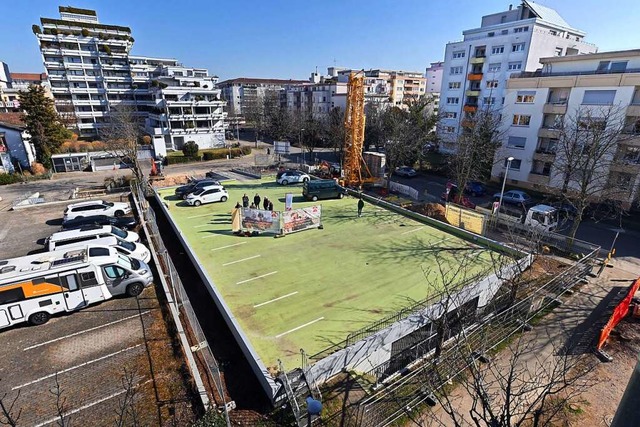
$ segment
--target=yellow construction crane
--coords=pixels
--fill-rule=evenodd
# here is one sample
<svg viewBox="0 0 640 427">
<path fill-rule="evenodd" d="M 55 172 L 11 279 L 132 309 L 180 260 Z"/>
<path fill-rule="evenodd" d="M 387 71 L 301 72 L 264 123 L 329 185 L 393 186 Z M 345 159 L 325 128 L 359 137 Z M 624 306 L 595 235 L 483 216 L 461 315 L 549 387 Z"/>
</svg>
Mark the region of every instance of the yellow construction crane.
<svg viewBox="0 0 640 427">
<path fill-rule="evenodd" d="M 344 123 L 345 129 L 345 141 L 343 171 L 344 185 L 352 187 L 361 187 L 362 183 L 374 181 L 366 165 L 363 160 L 362 153 L 364 141 L 365 121 L 364 82 L 364 76 L 362 72 L 351 72 L 349 76 L 347 99 Z"/>
</svg>

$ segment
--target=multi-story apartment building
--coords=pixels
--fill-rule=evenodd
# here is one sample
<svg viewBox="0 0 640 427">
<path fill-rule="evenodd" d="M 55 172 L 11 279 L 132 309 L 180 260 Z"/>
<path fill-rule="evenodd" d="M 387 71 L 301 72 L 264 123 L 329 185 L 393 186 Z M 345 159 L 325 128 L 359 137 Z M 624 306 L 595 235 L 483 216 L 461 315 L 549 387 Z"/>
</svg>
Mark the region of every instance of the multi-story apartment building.
<svg viewBox="0 0 640 427">
<path fill-rule="evenodd" d="M 566 144 L 561 143 L 563 133 L 573 139 L 571 129 L 576 126 L 585 128 L 586 133 L 590 124 L 606 118 L 610 121 L 601 125 L 613 129 L 624 127 L 615 144 L 603 145 L 602 150 L 609 149 L 598 162 L 603 169 L 596 175 L 607 178 L 609 183 L 601 183 L 593 188 L 614 188 L 613 197 L 627 203 L 640 199 L 640 50 L 625 51 L 597 53 L 570 57 L 551 57 L 541 59 L 542 70 L 512 76 L 507 83 L 503 113 L 504 147 L 500 151 L 492 175 L 497 179 L 504 176 L 505 166 L 502 158 L 513 157 L 508 174 L 509 182 L 537 189 L 561 188 L 566 170 Z"/>
<path fill-rule="evenodd" d="M 19 92 L 28 89 L 29 85 L 39 85 L 44 87 L 47 96 L 52 97 L 46 73 L 11 73 L 6 63 L 0 62 L 0 112 L 20 112 L 19 96 Z"/>
<path fill-rule="evenodd" d="M 129 105 L 142 126 L 153 138 L 156 155 L 164 155 L 167 150 L 180 149 L 185 140 L 195 140 L 202 149 L 224 145 L 224 124 L 219 91 L 214 88 L 218 78 L 209 76 L 207 70 L 185 67 L 173 59 L 157 58 L 129 55 L 134 41 L 129 27 L 101 24 L 95 11 L 68 7 L 59 7 L 60 19 L 41 18 L 42 28 L 34 25 L 34 32 L 38 39 L 45 67 L 50 76 L 51 88 L 58 111 L 75 119 L 75 126 L 81 138 L 96 138 L 109 119 L 110 110 L 120 105 Z M 180 109 L 180 117 L 172 118 L 177 112 L 176 108 Z"/>
<path fill-rule="evenodd" d="M 291 111 L 311 114 L 317 117 L 328 114 L 334 108 L 340 108 L 344 111 L 346 107 L 347 83 L 343 82 L 338 82 L 336 78 L 331 78 L 327 79 L 323 78 L 318 83 L 307 83 L 288 87 L 281 94 L 281 103 Z"/>
<path fill-rule="evenodd" d="M 479 107 L 501 108 L 505 94 L 505 84 L 511 74 L 526 71 L 534 71 L 541 67 L 540 58 L 554 56 L 568 56 L 596 52 L 596 46 L 583 41 L 585 33 L 572 27 L 554 10 L 529 1 L 523 0 L 521 4 L 515 9 L 510 6 L 508 11 L 482 16 L 481 27 L 463 31 L 463 41 L 447 43 L 445 51 L 444 71 L 442 82 L 440 110 L 443 120 L 439 130 L 441 151 L 450 152 L 454 150 L 457 137 L 462 130 L 460 124 L 465 115 L 473 115 Z"/>
<path fill-rule="evenodd" d="M 389 70 L 372 69 L 363 71 L 365 80 L 365 102 L 379 104 L 398 106 L 402 106 L 412 98 L 417 98 L 426 94 L 426 78 L 422 73 L 418 72 Z M 337 71 L 338 82 L 347 82 L 350 73 L 360 71 L 351 69 L 341 69 Z"/>
<path fill-rule="evenodd" d="M 300 80 L 268 79 L 252 78 L 236 78 L 218 83 L 217 86 L 221 91 L 222 99 L 227 101 L 227 112 L 229 116 L 239 116 L 244 114 L 243 110 L 249 105 L 254 105 L 257 100 L 265 95 L 265 93 L 270 91 L 279 93 L 284 90 L 292 86 L 308 83 L 308 81 Z"/>
<path fill-rule="evenodd" d="M 433 94 L 439 97 L 440 91 L 441 93 L 442 80 L 444 69 L 444 62 L 440 61 L 438 62 L 432 62 L 429 67 L 426 68 L 425 76 L 426 78 L 426 94 Z"/>
</svg>

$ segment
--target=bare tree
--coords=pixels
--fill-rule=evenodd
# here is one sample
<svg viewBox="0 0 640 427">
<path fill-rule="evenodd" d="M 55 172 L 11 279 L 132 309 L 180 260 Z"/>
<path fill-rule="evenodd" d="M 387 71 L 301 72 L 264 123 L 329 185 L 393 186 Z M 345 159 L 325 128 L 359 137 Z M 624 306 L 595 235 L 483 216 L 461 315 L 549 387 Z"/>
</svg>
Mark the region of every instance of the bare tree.
<svg viewBox="0 0 640 427">
<path fill-rule="evenodd" d="M 55 380 L 55 385 L 49 391 L 55 396 L 56 400 L 56 410 L 57 418 L 56 425 L 59 427 L 71 427 L 71 416 L 67 415 L 68 409 L 66 398 L 64 395 L 64 391 L 61 386 L 59 381 L 57 373 L 54 378 Z"/>
<path fill-rule="evenodd" d="M 0 425 L 5 425 L 14 427 L 17 426 L 22 412 L 22 408 L 17 408 L 16 404 L 20 396 L 20 391 L 19 389 L 16 395 L 13 399 L 8 399 L 8 394 L 4 393 L 0 399 L 0 409 L 1 413 L 0 420 Z"/>
<path fill-rule="evenodd" d="M 451 174 L 458 186 L 459 191 L 463 192 L 468 182 L 476 180 L 483 180 L 489 177 L 497 151 L 502 144 L 502 127 L 500 111 L 488 105 L 472 113 L 467 113 L 466 117 L 461 121 L 461 130 L 457 138 L 454 151 L 451 157 Z"/>
<path fill-rule="evenodd" d="M 344 111 L 336 106 L 335 108 L 331 109 L 326 118 L 326 123 L 324 129 L 326 133 L 325 137 L 329 146 L 333 148 L 334 152 L 340 159 L 340 164 L 342 164 L 344 157 L 345 131 L 344 122 Z"/>
<path fill-rule="evenodd" d="M 138 157 L 139 140 L 142 136 L 141 126 L 133 110 L 129 107 L 123 104 L 112 108 L 109 115 L 110 120 L 106 127 L 101 129 L 99 135 L 106 147 L 106 151 L 130 164 L 135 177 L 141 183 L 144 176 Z"/>
<path fill-rule="evenodd" d="M 130 426 L 139 426 L 140 422 L 137 405 L 137 396 L 138 392 L 137 388 L 138 382 L 138 376 L 135 371 L 130 370 L 125 367 L 123 371 L 123 375 L 121 379 L 123 387 L 125 391 L 123 397 L 118 400 L 118 406 L 116 410 L 116 419 L 115 424 L 117 427 Z"/>
<path fill-rule="evenodd" d="M 558 121 L 555 126 L 558 132 L 557 147 L 550 178 L 555 187 L 559 187 L 559 197 L 574 207 L 576 212 L 570 233 L 574 237 L 588 207 L 593 203 L 601 203 L 621 195 L 620 178 L 624 179 L 624 174 L 611 172 L 611 166 L 617 161 L 623 158 L 624 152 L 616 156 L 619 141 L 624 129 L 624 110 L 616 106 L 581 108 Z M 627 198 L 630 188 L 625 188 Z"/>
</svg>

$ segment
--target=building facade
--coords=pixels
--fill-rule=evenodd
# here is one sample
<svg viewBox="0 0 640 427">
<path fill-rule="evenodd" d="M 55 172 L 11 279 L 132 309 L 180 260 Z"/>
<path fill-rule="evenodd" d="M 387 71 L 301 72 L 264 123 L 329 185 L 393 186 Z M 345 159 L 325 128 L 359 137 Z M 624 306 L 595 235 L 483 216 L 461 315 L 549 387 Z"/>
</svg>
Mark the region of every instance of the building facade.
<svg viewBox="0 0 640 427">
<path fill-rule="evenodd" d="M 401 107 L 412 99 L 416 99 L 426 94 L 426 78 L 421 72 L 374 69 L 366 70 L 342 69 L 337 71 L 338 81 L 346 83 L 351 72 L 361 72 L 364 74 L 365 94 L 365 102 L 387 106 L 396 106 Z"/>
<path fill-rule="evenodd" d="M 269 91 L 278 93 L 292 86 L 309 83 L 308 81 L 300 80 L 270 79 L 248 78 L 235 78 L 237 79 L 226 80 L 217 84 L 217 88 L 221 90 L 222 99 L 227 102 L 227 112 L 229 116 L 243 116 L 248 106 L 254 105 L 257 100 L 263 97 Z"/>
<path fill-rule="evenodd" d="M 207 69 L 185 67 L 173 59 L 129 55 L 134 41 L 129 27 L 101 24 L 94 10 L 60 7 L 60 19 L 41 18 L 42 29 L 34 25 L 34 31 L 38 40 L 44 64 L 49 76 L 57 110 L 70 122 L 75 122 L 75 128 L 81 138 L 91 139 L 99 137 L 100 129 L 108 125 L 110 110 L 120 106 L 128 106 L 142 127 L 152 138 L 156 155 L 164 155 L 169 150 L 180 149 L 183 143 L 194 139 L 201 148 L 224 146 L 224 124 L 219 91 L 214 88 L 218 77 L 209 76 Z"/>
<path fill-rule="evenodd" d="M 52 98 L 50 87 L 46 73 L 11 73 L 6 63 L 0 62 L 0 112 L 20 112 L 19 92 L 27 90 L 30 85 L 38 85 L 44 87 L 46 95 Z"/>
<path fill-rule="evenodd" d="M 575 126 L 586 133 L 595 122 L 612 130 L 622 127 L 622 131 L 599 162 L 603 170 L 597 174 L 609 182 L 597 183 L 598 187 L 607 187 L 614 190 L 610 196 L 627 204 L 637 202 L 640 196 L 640 50 L 597 53 L 572 57 L 553 57 L 540 59 L 543 69 L 536 72 L 514 75 L 507 83 L 503 113 L 504 147 L 499 152 L 492 175 L 495 179 L 503 178 L 505 171 L 504 157 L 513 157 L 508 174 L 509 182 L 516 183 L 520 186 L 544 190 L 562 188 L 566 168 L 567 156 L 562 139 Z"/>
<path fill-rule="evenodd" d="M 463 41 L 447 43 L 445 51 L 445 57 L 441 91 L 440 111 L 443 119 L 439 132 L 441 150 L 445 152 L 455 151 L 455 142 L 459 133 L 463 130 L 460 125 L 465 116 L 471 116 L 480 108 L 501 108 L 504 104 L 506 82 L 511 74 L 526 71 L 534 71 L 541 67 L 540 58 L 555 56 L 569 56 L 597 52 L 597 46 L 582 41 L 586 33 L 572 27 L 554 10 L 529 1 L 524 0 L 517 8 L 494 14 L 483 16 L 480 28 L 463 31 Z"/>
<path fill-rule="evenodd" d="M 29 141 L 30 137 L 26 131 L 26 127 L 22 124 L 20 125 L 12 123 L 8 123 L 0 121 L 0 173 L 11 173 L 16 172 L 14 165 L 18 166 L 27 171 L 35 160 L 35 150 L 33 146 Z"/>
</svg>

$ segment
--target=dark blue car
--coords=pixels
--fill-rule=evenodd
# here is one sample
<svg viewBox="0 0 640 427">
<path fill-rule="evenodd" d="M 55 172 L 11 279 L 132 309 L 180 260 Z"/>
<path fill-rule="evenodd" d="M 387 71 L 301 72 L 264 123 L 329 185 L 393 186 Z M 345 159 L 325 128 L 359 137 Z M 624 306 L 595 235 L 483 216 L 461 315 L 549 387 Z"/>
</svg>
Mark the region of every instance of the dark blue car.
<svg viewBox="0 0 640 427">
<path fill-rule="evenodd" d="M 466 184 L 465 189 L 465 193 L 474 196 L 483 196 L 486 192 L 486 188 L 483 183 L 482 183 L 478 181 L 470 181 Z"/>
</svg>

